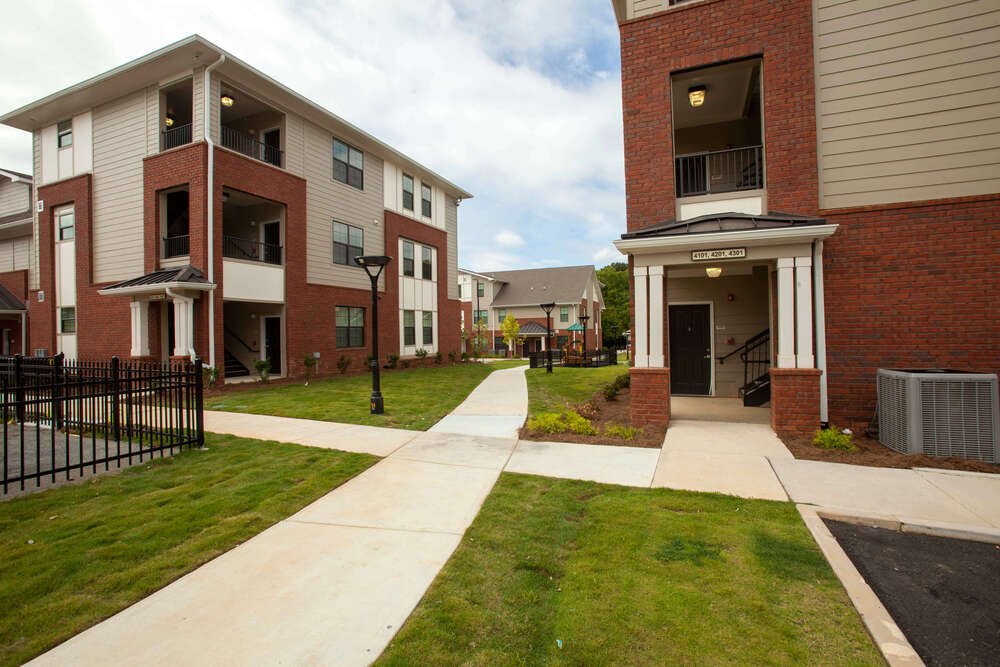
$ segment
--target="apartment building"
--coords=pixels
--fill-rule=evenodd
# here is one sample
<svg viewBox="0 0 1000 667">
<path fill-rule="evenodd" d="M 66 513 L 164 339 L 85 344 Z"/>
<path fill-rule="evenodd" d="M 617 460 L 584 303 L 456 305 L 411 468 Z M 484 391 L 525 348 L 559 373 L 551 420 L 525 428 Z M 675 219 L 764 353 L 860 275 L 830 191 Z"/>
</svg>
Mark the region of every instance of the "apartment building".
<svg viewBox="0 0 1000 667">
<path fill-rule="evenodd" d="M 33 254 L 32 247 L 32 176 L 11 170 L 0 168 L 0 355 L 27 354 L 27 301 L 28 279 Z"/>
<path fill-rule="evenodd" d="M 62 353 L 83 358 L 105 358 L 112 355 L 159 359 L 198 356 L 231 379 L 253 371 L 255 361 L 269 360 L 274 375 L 299 375 L 306 355 L 318 358 L 320 370 L 330 370 L 344 354 L 357 366 L 363 363 L 371 342 L 371 288 L 367 273 L 352 260 L 359 255 L 390 255 L 393 259 L 379 280 L 380 353 L 409 355 L 421 347 L 430 352 L 460 350 L 457 280 L 457 207 L 470 193 L 199 36 L 195 35 L 4 115 L 0 122 L 34 134 L 33 261 L 28 279 L 31 349 L 40 354 Z"/>
<path fill-rule="evenodd" d="M 583 348 L 596 349 L 602 346 L 602 312 L 605 308 L 601 286 L 593 265 L 476 273 L 462 268 L 458 270 L 458 287 L 461 304 L 461 327 L 466 344 L 465 351 L 471 352 L 476 323 L 481 322 L 485 327 L 486 340 L 484 347 L 493 353 L 507 354 L 509 348 L 503 337 L 503 321 L 512 314 L 520 326 L 520 335 L 525 341 L 513 352 L 518 356 L 547 349 L 547 317 L 540 304 L 555 303 L 550 315 L 552 342 L 555 349 Z"/>
<path fill-rule="evenodd" d="M 995 266 L 1000 236 L 1000 9 L 992 0 L 920 2 L 840 0 L 612 0 L 620 27 L 628 228 L 616 245 L 627 256 L 631 272 L 635 366 L 632 370 L 633 421 L 669 423 L 671 395 L 742 396 L 748 405 L 770 405 L 772 426 L 779 431 L 812 431 L 822 422 L 859 426 L 870 421 L 875 407 L 877 368 L 952 368 L 995 373 L 1000 367 L 1000 313 Z"/>
</svg>

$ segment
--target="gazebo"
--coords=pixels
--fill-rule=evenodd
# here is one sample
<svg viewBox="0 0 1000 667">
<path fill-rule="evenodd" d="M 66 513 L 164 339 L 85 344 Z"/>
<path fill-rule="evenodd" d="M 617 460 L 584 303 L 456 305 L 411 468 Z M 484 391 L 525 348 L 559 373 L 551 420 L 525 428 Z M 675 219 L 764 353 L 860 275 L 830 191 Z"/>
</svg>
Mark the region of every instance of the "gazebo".
<svg viewBox="0 0 1000 667">
<path fill-rule="evenodd" d="M 577 322 L 567 328 L 567 331 L 573 332 L 573 337 L 572 341 L 575 345 L 576 341 L 576 332 L 583 332 L 584 330 L 583 326 L 578 322 Z"/>
</svg>

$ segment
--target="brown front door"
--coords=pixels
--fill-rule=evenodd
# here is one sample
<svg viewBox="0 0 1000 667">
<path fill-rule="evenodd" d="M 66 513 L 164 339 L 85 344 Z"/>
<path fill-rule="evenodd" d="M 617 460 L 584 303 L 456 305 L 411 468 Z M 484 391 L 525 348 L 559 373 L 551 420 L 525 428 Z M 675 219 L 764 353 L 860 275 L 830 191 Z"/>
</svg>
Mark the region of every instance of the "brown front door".
<svg viewBox="0 0 1000 667">
<path fill-rule="evenodd" d="M 710 307 L 707 303 L 694 305 L 669 305 L 669 341 L 671 394 L 709 395 L 711 390 L 711 337 Z"/>
</svg>

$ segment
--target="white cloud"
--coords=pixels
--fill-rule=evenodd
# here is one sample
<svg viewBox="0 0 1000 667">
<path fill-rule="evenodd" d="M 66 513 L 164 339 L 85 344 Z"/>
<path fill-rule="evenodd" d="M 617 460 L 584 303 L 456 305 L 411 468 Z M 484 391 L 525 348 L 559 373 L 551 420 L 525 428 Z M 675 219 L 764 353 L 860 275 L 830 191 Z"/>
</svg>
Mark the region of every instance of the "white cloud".
<svg viewBox="0 0 1000 667">
<path fill-rule="evenodd" d="M 500 246 L 508 248 L 514 248 L 523 246 L 525 243 L 524 239 L 516 232 L 509 230 L 503 230 L 494 237 L 494 241 Z"/>
<path fill-rule="evenodd" d="M 5 7 L 6 33 L 0 51 L 8 66 L 0 86 L 0 112 L 8 111 L 190 34 L 195 31 L 297 91 L 394 146 L 476 195 L 460 207 L 460 263 L 473 269 L 502 268 L 476 264 L 480 260 L 524 267 L 546 256 L 565 264 L 586 263 L 595 245 L 617 237 L 624 229 L 624 176 L 617 27 L 608 0 L 569 0 L 494 2 L 475 0 L 428 0 L 418 3 L 376 2 L 372 0 L 260 2 L 247 12 L 245 2 L 176 0 L 166 14 L 159 6 L 117 1 L 70 2 L 35 0 Z M 0 127 L 0 166 L 30 171 L 30 137 L 25 133 Z M 496 251 L 500 236 L 507 232 L 533 241 L 517 256 Z M 498 222 L 505 231 L 494 235 Z M 73 27 L 52 34 L 61 25 Z"/>
<path fill-rule="evenodd" d="M 602 247 L 592 254 L 592 259 L 595 264 L 606 265 L 613 262 L 625 261 L 626 258 L 613 246 L 608 246 Z"/>
</svg>

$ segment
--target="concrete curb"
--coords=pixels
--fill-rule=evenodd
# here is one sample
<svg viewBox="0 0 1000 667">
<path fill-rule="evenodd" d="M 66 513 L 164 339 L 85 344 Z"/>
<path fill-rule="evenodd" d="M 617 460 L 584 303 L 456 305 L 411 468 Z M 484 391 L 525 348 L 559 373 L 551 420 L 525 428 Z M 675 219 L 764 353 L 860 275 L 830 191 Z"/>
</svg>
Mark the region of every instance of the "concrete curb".
<svg viewBox="0 0 1000 667">
<path fill-rule="evenodd" d="M 820 517 L 846 523 L 875 527 L 899 532 L 919 534 L 995 544 L 1000 544 L 1000 529 L 987 527 L 910 518 L 884 514 L 859 512 L 855 510 L 799 505 L 800 509 L 808 507 L 813 509 Z"/>
<path fill-rule="evenodd" d="M 991 473 L 971 471 L 966 471 L 946 469 L 942 469 L 927 467 L 915 467 L 911 469 L 918 472 L 943 474 L 950 475 L 991 479 L 1000 479 L 1000 473 Z"/>
<path fill-rule="evenodd" d="M 819 508 L 807 505 L 797 505 L 798 510 L 814 539 L 842 584 L 875 644 L 890 666 L 907 666 L 924 664 L 893 619 L 823 522 Z M 857 517 L 855 523 L 865 520 Z"/>
</svg>

